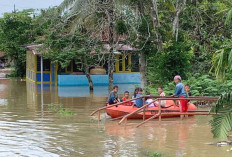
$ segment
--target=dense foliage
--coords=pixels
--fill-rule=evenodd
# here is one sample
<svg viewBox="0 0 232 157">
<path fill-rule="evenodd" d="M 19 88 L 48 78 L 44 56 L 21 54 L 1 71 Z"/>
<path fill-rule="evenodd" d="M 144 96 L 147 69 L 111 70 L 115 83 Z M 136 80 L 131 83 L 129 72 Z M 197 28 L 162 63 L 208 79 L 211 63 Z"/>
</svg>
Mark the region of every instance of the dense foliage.
<svg viewBox="0 0 232 157">
<path fill-rule="evenodd" d="M 165 46 L 162 51 L 157 52 L 155 55 L 150 57 L 148 61 L 149 69 L 149 80 L 154 83 L 165 83 L 172 80 L 174 75 L 181 75 L 183 79 L 189 78 L 188 77 L 191 69 L 191 65 L 190 61 L 192 56 L 193 56 L 191 49 L 191 48 L 188 43 L 184 42 L 180 42 L 172 41 L 166 45 Z"/>
<path fill-rule="evenodd" d="M 197 73 L 195 74 L 187 80 L 183 80 L 183 84 L 187 84 L 191 86 L 191 91 L 193 96 L 218 96 L 222 94 L 223 93 L 232 91 L 232 80 L 227 80 L 223 82 L 219 80 L 216 79 L 214 75 L 210 74 L 209 76 L 208 74 L 202 75 L 199 73 Z M 175 86 L 172 80 L 170 82 L 164 85 L 164 91 L 166 94 L 167 95 L 171 95 L 174 93 L 175 87 Z M 149 91 L 154 94 L 158 94 L 156 89 L 157 85 L 155 88 L 148 88 Z"/>
<path fill-rule="evenodd" d="M 25 75 L 26 71 L 26 50 L 27 49 L 23 48 L 23 45 L 32 43 L 35 39 L 36 34 L 35 27 L 33 24 L 33 19 L 31 16 L 33 12 L 33 10 L 25 10 L 21 12 L 7 13 L 5 13 L 3 18 L 0 18 L 0 50 L 2 51 L 13 61 L 14 65 L 14 70 L 12 74 L 13 76 L 18 77 L 22 77 Z"/>
</svg>

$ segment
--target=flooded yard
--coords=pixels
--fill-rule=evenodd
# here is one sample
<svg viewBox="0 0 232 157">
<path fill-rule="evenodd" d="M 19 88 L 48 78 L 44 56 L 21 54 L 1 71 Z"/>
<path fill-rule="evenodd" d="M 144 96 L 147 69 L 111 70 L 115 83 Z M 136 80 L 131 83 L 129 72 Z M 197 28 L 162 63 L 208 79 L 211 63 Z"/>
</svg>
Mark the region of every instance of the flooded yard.
<svg viewBox="0 0 232 157">
<path fill-rule="evenodd" d="M 228 152 L 229 146 L 221 147 L 216 147 L 217 140 L 212 137 L 209 124 L 210 116 L 200 116 L 190 117 L 182 121 L 178 118 L 168 119 L 164 119 L 160 125 L 156 120 L 148 122 L 143 126 L 137 129 L 133 127 L 140 121 L 134 120 L 129 120 L 126 128 L 117 124 L 117 121 L 111 121 L 103 112 L 101 116 L 103 119 L 99 125 L 94 117 L 89 116 L 92 111 L 100 107 L 104 106 L 107 98 L 107 92 L 105 87 L 98 87 L 93 93 L 89 93 L 88 88 L 66 87 L 61 88 L 49 87 L 44 87 L 44 96 L 41 104 L 41 95 L 40 88 L 27 85 L 26 81 L 8 80 L 0 80 L 0 156 L 8 156 L 53 157 L 61 156 L 74 157 L 82 156 L 87 157 L 103 157 L 113 157 L 124 156 L 128 157 L 143 156 L 148 156 L 148 152 L 159 152 L 168 157 L 228 157 L 232 156 L 232 152 Z M 74 116 L 68 116 L 62 115 L 50 110 L 46 104 L 52 103 L 61 103 L 67 108 L 74 112 Z M 206 143 L 214 143 L 212 146 Z"/>
</svg>

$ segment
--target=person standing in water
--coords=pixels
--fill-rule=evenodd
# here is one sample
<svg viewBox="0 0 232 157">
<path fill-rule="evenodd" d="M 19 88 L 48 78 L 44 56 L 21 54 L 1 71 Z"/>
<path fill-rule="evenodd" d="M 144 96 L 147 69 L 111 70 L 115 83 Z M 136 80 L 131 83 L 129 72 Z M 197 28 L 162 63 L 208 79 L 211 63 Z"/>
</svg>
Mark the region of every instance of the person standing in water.
<svg viewBox="0 0 232 157">
<path fill-rule="evenodd" d="M 178 75 L 174 77 L 174 81 L 176 85 L 176 88 L 173 96 L 176 96 L 180 98 L 186 98 L 187 96 L 184 86 L 181 81 L 181 77 Z M 180 111 L 181 113 L 186 112 L 187 112 L 188 108 L 188 100 L 179 100 L 180 104 Z M 183 118 L 183 116 L 180 117 Z"/>
</svg>

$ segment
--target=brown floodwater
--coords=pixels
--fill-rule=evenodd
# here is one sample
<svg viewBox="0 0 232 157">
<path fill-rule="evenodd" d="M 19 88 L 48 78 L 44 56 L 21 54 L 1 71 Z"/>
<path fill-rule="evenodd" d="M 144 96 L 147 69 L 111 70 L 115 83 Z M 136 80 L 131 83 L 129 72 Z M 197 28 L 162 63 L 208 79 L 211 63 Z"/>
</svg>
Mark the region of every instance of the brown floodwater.
<svg viewBox="0 0 232 157">
<path fill-rule="evenodd" d="M 160 124 L 155 120 L 147 123 L 141 127 L 135 130 L 134 126 L 141 121 L 135 120 L 129 120 L 126 128 L 117 124 L 117 121 L 110 121 L 108 116 L 103 113 L 101 115 L 103 120 L 98 124 L 95 117 L 90 117 L 89 114 L 94 110 L 100 107 L 104 106 L 107 98 L 103 91 L 102 96 L 96 93 L 90 93 L 84 98 L 85 92 L 84 88 L 79 89 L 63 88 L 52 88 L 44 87 L 43 99 L 41 102 L 41 95 L 40 88 L 28 84 L 24 81 L 16 80 L 0 80 L 0 156 L 7 156 L 12 157 L 16 156 L 31 157 L 56 157 L 60 156 L 69 157 L 77 157 L 81 156 L 86 157 L 116 157 L 121 156 L 125 157 L 148 156 L 146 152 L 159 152 L 169 157 L 232 157 L 232 152 L 227 151 L 231 146 L 220 147 L 216 147 L 217 140 L 213 138 L 210 129 L 209 121 L 212 117 L 208 116 L 200 116 L 190 117 L 182 121 L 178 118 L 166 119 Z M 76 114 L 72 116 L 67 116 L 59 114 L 54 111 L 49 109 L 47 105 L 45 105 L 51 103 L 63 103 L 64 107 L 73 111 Z M 101 89 L 105 90 L 105 87 L 99 87 L 96 92 L 100 93 Z M 212 146 L 206 143 L 214 143 Z"/>
</svg>

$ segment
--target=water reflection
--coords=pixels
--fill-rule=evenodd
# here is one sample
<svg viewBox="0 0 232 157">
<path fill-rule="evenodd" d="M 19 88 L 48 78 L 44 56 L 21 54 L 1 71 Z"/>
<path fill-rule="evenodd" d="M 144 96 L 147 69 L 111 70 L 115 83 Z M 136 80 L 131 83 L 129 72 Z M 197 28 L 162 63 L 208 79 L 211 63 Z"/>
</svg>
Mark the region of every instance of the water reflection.
<svg viewBox="0 0 232 157">
<path fill-rule="evenodd" d="M 179 118 L 168 119 L 164 119 L 160 125 L 157 121 L 151 121 L 140 128 L 136 129 L 133 127 L 140 121 L 134 120 L 130 120 L 126 128 L 117 124 L 117 121 L 111 121 L 106 118 L 98 125 L 94 117 L 88 116 L 92 111 L 104 105 L 107 94 L 104 87 L 96 87 L 94 93 L 84 92 L 85 87 L 80 87 L 62 88 L 51 86 L 44 86 L 44 104 L 48 104 L 53 102 L 62 103 L 66 107 L 72 110 L 77 115 L 69 117 L 62 116 L 51 111 L 45 105 L 41 112 L 41 97 L 40 86 L 34 86 L 21 81 L 9 80 L 0 80 L 0 156 L 39 156 L 43 157 L 58 156 L 65 156 L 69 157 L 84 156 L 88 157 L 93 156 L 99 157 L 106 156 L 126 156 L 130 157 L 139 156 L 146 156 L 146 151 L 154 152 L 158 151 L 168 156 L 205 157 L 231 156 L 231 152 L 225 152 L 226 148 L 219 148 L 214 145 L 211 146 L 203 144 L 207 142 L 217 142 L 211 136 L 209 123 L 210 117 L 203 118 L 199 116 L 193 117 L 180 121 Z M 120 94 L 126 89 L 121 88 Z M 107 117 L 103 112 L 102 117 Z"/>
</svg>

